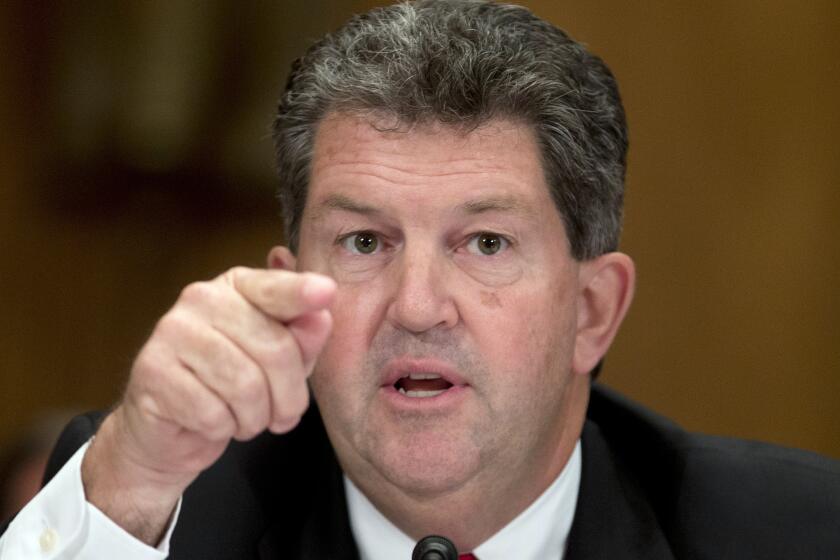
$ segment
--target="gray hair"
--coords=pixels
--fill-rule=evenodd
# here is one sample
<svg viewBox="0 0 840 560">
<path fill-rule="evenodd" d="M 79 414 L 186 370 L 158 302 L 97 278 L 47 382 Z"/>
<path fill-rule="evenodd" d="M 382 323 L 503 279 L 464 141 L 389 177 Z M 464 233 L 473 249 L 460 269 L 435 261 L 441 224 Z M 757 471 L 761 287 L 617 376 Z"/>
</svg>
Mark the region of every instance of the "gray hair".
<svg viewBox="0 0 840 560">
<path fill-rule="evenodd" d="M 419 0 L 376 9 L 354 17 L 335 33 L 326 35 L 293 64 L 273 127 L 280 184 L 279 194 L 288 244 L 296 252 L 307 189 L 314 138 L 319 122 L 330 112 L 348 111 L 389 115 L 406 125 L 433 121 L 469 129 L 499 117 L 531 124 L 540 148 L 546 180 L 565 227 L 572 255 L 580 261 L 617 249 L 621 226 L 627 143 L 626 122 L 615 79 L 604 63 L 559 29 L 522 7 L 481 0 Z"/>
</svg>

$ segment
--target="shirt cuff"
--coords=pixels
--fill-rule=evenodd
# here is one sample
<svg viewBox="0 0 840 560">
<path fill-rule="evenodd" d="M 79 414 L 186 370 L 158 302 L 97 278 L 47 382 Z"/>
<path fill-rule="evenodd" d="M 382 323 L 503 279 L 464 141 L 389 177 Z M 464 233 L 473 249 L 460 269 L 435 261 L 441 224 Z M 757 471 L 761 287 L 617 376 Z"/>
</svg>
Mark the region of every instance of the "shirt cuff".
<svg viewBox="0 0 840 560">
<path fill-rule="evenodd" d="M 93 505 L 86 501 L 81 474 L 82 459 L 91 442 L 87 442 L 72 457 L 43 489 L 17 515 L 0 540 L 0 556 L 2 560 L 83 558 L 93 560 L 164 560 L 169 552 L 170 539 L 178 518 L 181 506 L 181 499 L 178 503 L 162 540 L 156 548 L 142 542 L 120 527 Z"/>
</svg>

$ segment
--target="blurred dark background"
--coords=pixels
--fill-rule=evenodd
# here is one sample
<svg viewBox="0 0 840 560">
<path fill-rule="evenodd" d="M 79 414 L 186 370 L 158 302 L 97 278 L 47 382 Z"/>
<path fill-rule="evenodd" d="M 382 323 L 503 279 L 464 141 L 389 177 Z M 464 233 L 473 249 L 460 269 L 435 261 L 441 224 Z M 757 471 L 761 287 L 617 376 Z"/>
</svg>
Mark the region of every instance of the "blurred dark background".
<svg viewBox="0 0 840 560">
<path fill-rule="evenodd" d="M 50 411 L 109 407 L 119 396 L 135 353 L 185 283 L 214 276 L 232 265 L 261 265 L 268 247 L 282 241 L 268 128 L 290 61 L 313 40 L 354 13 L 381 2 L 324 0 L 259 2 L 131 2 L 15 2 L 0 4 L 0 353 L 0 446 L 9 446 Z M 603 380 L 695 430 L 768 440 L 840 457 L 840 235 L 836 234 L 840 206 L 840 68 L 840 4 L 831 0 L 713 0 L 708 2 L 537 0 L 525 3 L 584 42 L 608 62 L 621 84 L 632 133 L 623 249 L 637 260 L 639 280 L 636 302 L 601 375 Z"/>
</svg>

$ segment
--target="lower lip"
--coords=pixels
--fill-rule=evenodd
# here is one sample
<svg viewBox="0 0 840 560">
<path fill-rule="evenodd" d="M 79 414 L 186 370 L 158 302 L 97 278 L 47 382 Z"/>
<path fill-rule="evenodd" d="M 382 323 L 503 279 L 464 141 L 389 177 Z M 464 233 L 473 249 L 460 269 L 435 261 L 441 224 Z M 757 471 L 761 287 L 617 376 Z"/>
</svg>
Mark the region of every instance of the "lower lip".
<svg viewBox="0 0 840 560">
<path fill-rule="evenodd" d="M 404 410 L 415 410 L 419 411 L 433 409 L 439 409 L 457 406 L 466 396 L 469 386 L 465 385 L 453 386 L 437 395 L 428 397 L 410 397 L 402 393 L 393 386 L 383 386 L 380 390 L 387 402 L 394 407 Z"/>
</svg>

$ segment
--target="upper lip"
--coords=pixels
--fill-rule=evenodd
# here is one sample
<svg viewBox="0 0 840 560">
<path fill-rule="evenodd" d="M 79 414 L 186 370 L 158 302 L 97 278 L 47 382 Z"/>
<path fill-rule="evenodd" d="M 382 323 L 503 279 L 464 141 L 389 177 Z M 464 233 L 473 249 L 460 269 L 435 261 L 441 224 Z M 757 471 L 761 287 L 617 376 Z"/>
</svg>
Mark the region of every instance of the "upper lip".
<svg viewBox="0 0 840 560">
<path fill-rule="evenodd" d="M 436 358 L 396 358 L 388 362 L 384 370 L 384 374 L 382 386 L 393 386 L 400 378 L 407 377 L 412 374 L 429 373 L 438 375 L 443 379 L 454 386 L 460 386 L 468 384 L 453 366 Z"/>
</svg>

